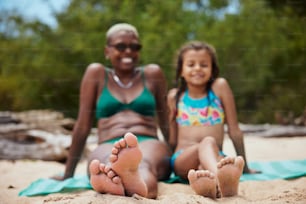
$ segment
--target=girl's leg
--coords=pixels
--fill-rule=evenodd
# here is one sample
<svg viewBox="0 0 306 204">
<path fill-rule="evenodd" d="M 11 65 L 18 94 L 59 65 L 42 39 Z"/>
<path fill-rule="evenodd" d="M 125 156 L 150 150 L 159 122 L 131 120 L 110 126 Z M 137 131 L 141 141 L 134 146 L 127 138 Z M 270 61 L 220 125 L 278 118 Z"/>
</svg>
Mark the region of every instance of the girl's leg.
<svg viewBox="0 0 306 204">
<path fill-rule="evenodd" d="M 195 170 L 191 169 L 188 173 L 188 178 L 191 188 L 199 195 L 206 196 L 204 197 L 209 197 L 215 199 L 217 196 L 217 185 L 215 176 L 209 171 L 207 170 Z"/>
<path fill-rule="evenodd" d="M 208 197 L 215 199 L 217 196 L 217 178 L 214 174 L 207 170 L 203 170 L 203 168 L 200 164 L 199 157 L 199 151 L 200 145 L 194 145 L 184 149 L 182 153 L 178 156 L 175 162 L 175 170 L 176 174 L 185 179 L 188 179 L 190 186 L 196 194 Z"/>
<path fill-rule="evenodd" d="M 242 157 L 238 156 L 239 157 L 226 157 L 220 160 L 220 161 L 217 166 L 218 168 L 217 176 L 222 197 L 233 196 L 238 194 L 239 181 L 240 177 L 242 174 L 244 165 L 244 161 Z"/>
<path fill-rule="evenodd" d="M 174 170 L 176 175 L 181 177 L 182 178 L 187 180 L 188 178 L 188 171 L 191 169 L 199 169 L 200 162 L 199 161 L 198 155 L 199 155 L 198 151 L 199 145 L 197 144 L 183 149 L 181 154 L 178 156 L 177 157 L 174 164 Z"/>
<path fill-rule="evenodd" d="M 217 176 L 218 182 L 219 187 L 221 192 L 221 196 L 230 196 L 237 195 L 238 191 L 239 181 L 240 177 L 242 174 L 244 165 L 244 161 L 241 156 L 235 157 L 227 157 L 223 158 L 223 157 L 219 155 L 219 149 L 215 140 L 213 137 L 205 137 L 200 144 L 199 151 L 199 157 L 201 165 L 203 168 L 208 170 Z"/>
<path fill-rule="evenodd" d="M 216 175 L 218 170 L 217 165 L 219 161 L 222 157 L 219 154 L 219 149 L 216 142 L 214 138 L 210 136 L 206 136 L 201 142 L 198 149 L 199 149 L 198 154 L 199 159 L 201 167 L 206 170 L 208 170 L 214 174 Z"/>
</svg>

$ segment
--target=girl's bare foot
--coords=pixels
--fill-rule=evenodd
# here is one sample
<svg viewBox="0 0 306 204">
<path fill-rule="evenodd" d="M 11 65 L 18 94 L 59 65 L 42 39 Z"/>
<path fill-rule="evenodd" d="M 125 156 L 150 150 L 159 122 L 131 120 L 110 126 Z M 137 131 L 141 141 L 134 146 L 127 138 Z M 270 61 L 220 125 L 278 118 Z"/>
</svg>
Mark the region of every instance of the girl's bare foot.
<svg viewBox="0 0 306 204">
<path fill-rule="evenodd" d="M 217 184 L 215 176 L 210 171 L 206 170 L 198 170 L 190 169 L 188 173 L 188 178 L 191 188 L 199 195 L 200 195 L 214 199 L 216 198 L 217 190 Z"/>
<path fill-rule="evenodd" d="M 139 149 L 138 144 L 137 137 L 131 133 L 126 133 L 124 138 L 115 143 L 110 157 L 111 167 L 120 177 L 124 186 L 126 194 L 131 197 L 135 193 L 144 197 L 147 197 L 148 193 L 147 187 L 144 181 L 140 175 L 138 169 L 139 163 L 141 162 L 142 156 L 141 150 Z"/>
<path fill-rule="evenodd" d="M 242 175 L 244 164 L 244 159 L 240 156 L 236 157 L 226 157 L 220 160 L 217 165 L 218 168 L 217 175 L 222 198 L 223 197 L 238 195 L 238 189 L 240 176 Z"/>
<path fill-rule="evenodd" d="M 124 188 L 122 183 L 120 177 L 116 175 L 114 171 L 112 171 L 109 166 L 108 168 L 105 164 L 99 162 L 98 160 L 92 160 L 89 167 L 90 175 L 90 182 L 94 190 L 100 193 L 107 193 L 115 195 L 125 195 Z"/>
</svg>

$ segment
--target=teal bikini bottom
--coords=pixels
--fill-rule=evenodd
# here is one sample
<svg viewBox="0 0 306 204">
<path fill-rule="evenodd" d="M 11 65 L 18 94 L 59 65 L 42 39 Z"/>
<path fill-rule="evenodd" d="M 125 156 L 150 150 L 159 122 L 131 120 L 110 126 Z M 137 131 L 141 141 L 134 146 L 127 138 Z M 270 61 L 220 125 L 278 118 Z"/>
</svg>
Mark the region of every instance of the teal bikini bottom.
<svg viewBox="0 0 306 204">
<path fill-rule="evenodd" d="M 158 139 L 157 137 L 150 136 L 140 135 L 136 135 L 138 142 L 139 143 L 144 142 L 142 141 L 153 140 L 151 139 L 155 140 L 159 140 Z M 105 144 L 113 144 L 123 138 L 124 137 L 120 137 L 116 138 L 110 139 L 101 143 Z"/>
</svg>

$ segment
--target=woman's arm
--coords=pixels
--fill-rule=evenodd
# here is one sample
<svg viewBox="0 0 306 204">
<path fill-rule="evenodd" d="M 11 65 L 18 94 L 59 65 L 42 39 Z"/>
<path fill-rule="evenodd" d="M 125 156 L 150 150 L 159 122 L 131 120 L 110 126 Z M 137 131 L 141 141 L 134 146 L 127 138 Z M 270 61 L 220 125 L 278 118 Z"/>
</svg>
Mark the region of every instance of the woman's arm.
<svg viewBox="0 0 306 204">
<path fill-rule="evenodd" d="M 177 132 L 176 113 L 176 97 L 177 89 L 171 89 L 168 93 L 167 99 L 167 103 L 169 111 L 168 117 L 169 125 L 169 143 L 173 151 L 174 150 L 175 150 L 177 143 Z"/>
<path fill-rule="evenodd" d="M 100 64 L 91 64 L 87 68 L 82 80 L 81 84 L 79 100 L 79 109 L 77 121 L 74 127 L 72 135 L 72 142 L 66 164 L 66 167 L 63 179 L 65 179 L 73 176 L 76 167 L 81 157 L 86 141 L 87 137 L 91 130 L 93 118 L 93 114 L 95 109 L 94 105 L 96 100 L 97 94 L 98 80 L 97 76 L 101 76 L 98 74 L 99 70 L 103 69 Z"/>
<path fill-rule="evenodd" d="M 158 119 L 158 124 L 160 128 L 166 142 L 168 143 L 169 138 L 168 127 L 168 122 L 167 118 L 168 112 L 166 101 L 167 93 L 167 83 L 164 74 L 159 66 L 155 64 L 151 64 L 146 66 L 145 72 L 146 78 L 151 86 L 153 90 L 152 91 L 154 94 L 156 101 L 156 108 Z"/>
</svg>

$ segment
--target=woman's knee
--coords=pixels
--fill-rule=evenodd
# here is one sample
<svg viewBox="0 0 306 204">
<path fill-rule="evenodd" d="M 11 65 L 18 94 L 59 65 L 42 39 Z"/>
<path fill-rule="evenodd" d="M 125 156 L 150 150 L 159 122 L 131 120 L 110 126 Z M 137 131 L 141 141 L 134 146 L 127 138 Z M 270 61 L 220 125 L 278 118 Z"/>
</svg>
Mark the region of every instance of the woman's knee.
<svg viewBox="0 0 306 204">
<path fill-rule="evenodd" d="M 110 153 L 111 155 L 112 145 L 104 144 L 102 145 L 100 145 L 90 153 L 87 160 L 89 161 L 87 162 L 90 162 L 95 159 L 99 160 L 101 162 L 107 162 L 109 158 Z"/>
<path fill-rule="evenodd" d="M 167 149 L 164 145 L 153 143 L 153 145 L 143 145 L 142 143 L 142 147 L 141 147 L 143 155 L 143 159 L 141 163 L 141 168 L 146 169 L 152 173 L 158 180 L 162 180 L 169 177 L 171 172 L 170 164 L 171 152 L 167 150 Z"/>
</svg>

